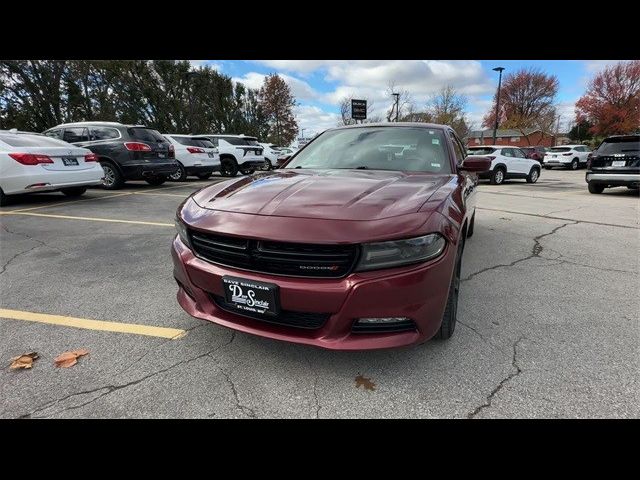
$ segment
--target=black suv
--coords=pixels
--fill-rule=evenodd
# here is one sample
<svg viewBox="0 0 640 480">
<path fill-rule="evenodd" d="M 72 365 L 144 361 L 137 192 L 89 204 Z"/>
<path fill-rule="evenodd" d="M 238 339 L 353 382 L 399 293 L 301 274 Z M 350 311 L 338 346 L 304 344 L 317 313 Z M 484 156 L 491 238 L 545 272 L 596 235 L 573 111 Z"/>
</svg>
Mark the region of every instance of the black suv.
<svg viewBox="0 0 640 480">
<path fill-rule="evenodd" d="M 638 189 L 640 185 L 640 134 L 622 135 L 609 137 L 602 141 L 598 148 L 588 156 L 586 179 L 590 193 L 599 194 L 606 188 L 610 187 L 625 186 L 631 189 Z"/>
<path fill-rule="evenodd" d="M 165 182 L 168 176 L 173 174 L 178 170 L 179 166 L 175 158 L 174 146 L 156 130 L 138 125 L 126 125 L 115 122 L 79 122 L 59 125 L 43 132 L 45 135 L 63 140 L 69 143 L 89 149 L 98 156 L 99 161 L 105 172 L 103 183 L 104 188 L 111 190 L 121 188 L 126 180 L 144 180 L 151 185 L 158 186 Z"/>
</svg>

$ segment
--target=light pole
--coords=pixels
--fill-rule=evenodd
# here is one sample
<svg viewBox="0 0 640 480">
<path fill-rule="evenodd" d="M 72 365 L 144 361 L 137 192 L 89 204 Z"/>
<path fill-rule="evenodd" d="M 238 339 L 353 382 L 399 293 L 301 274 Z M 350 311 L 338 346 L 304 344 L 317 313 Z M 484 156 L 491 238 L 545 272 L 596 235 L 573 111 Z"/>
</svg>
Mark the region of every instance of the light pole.
<svg viewBox="0 0 640 480">
<path fill-rule="evenodd" d="M 492 70 L 499 72 L 499 82 L 498 86 L 496 106 L 495 117 L 495 121 L 493 133 L 493 145 L 497 144 L 496 143 L 496 137 L 498 126 L 499 109 L 500 99 L 501 81 L 502 71 L 506 69 L 502 67 L 497 67 Z"/>
<path fill-rule="evenodd" d="M 395 96 L 395 103 L 396 113 L 395 122 L 398 122 L 399 98 L 399 93 L 392 93 L 392 96 Z"/>
</svg>

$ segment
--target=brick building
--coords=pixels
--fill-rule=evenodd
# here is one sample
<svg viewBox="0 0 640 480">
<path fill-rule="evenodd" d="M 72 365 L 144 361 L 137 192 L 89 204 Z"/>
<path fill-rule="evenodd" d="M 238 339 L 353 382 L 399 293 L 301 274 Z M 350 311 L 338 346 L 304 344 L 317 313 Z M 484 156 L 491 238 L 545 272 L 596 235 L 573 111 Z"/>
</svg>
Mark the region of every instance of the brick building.
<svg viewBox="0 0 640 480">
<path fill-rule="evenodd" d="M 543 132 L 539 129 L 525 129 L 522 131 L 515 129 L 498 129 L 496 132 L 496 144 L 522 147 L 529 146 L 543 146 L 548 147 L 555 146 L 555 136 L 549 133 Z M 493 129 L 480 130 L 472 131 L 467 139 L 468 146 L 485 145 L 489 145 L 493 144 Z"/>
</svg>

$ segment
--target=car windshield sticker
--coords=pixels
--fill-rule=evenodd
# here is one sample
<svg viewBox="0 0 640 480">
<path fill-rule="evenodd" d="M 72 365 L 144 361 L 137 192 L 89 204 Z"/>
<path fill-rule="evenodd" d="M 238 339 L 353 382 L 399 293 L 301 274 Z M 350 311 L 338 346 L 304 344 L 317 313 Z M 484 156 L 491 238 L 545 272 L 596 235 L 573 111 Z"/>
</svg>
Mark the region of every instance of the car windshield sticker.
<svg viewBox="0 0 640 480">
<path fill-rule="evenodd" d="M 432 144 L 437 145 L 439 145 L 439 139 L 435 138 L 433 139 L 432 140 Z"/>
</svg>

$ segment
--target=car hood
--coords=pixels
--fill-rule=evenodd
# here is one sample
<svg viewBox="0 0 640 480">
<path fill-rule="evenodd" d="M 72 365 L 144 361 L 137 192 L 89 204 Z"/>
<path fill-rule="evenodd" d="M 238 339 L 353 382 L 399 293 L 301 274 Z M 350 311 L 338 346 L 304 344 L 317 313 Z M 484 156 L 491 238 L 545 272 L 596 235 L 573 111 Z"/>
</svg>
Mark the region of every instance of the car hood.
<svg viewBox="0 0 640 480">
<path fill-rule="evenodd" d="M 264 173 L 214 184 L 197 192 L 192 199 L 201 207 L 213 210 L 257 215 L 344 220 L 377 220 L 416 212 L 438 189 L 450 179 L 450 175 L 417 174 L 392 171 L 372 171 L 340 169 L 332 170 L 301 170 L 286 169 L 275 172 Z"/>
</svg>

